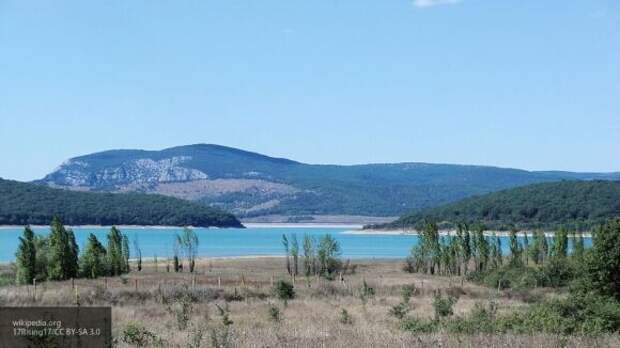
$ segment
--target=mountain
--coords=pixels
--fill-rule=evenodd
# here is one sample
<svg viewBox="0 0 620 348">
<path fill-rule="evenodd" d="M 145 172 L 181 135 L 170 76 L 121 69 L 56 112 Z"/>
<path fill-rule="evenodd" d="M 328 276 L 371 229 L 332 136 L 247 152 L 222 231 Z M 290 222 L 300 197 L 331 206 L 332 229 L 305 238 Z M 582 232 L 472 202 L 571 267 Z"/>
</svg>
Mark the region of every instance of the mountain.
<svg viewBox="0 0 620 348">
<path fill-rule="evenodd" d="M 588 180 L 593 179 L 620 179 L 620 173 L 608 173 L 532 172 L 523 170 L 481 166 L 417 163 L 349 165 L 311 165 L 287 159 L 277 158 L 223 146 L 207 144 L 197 144 L 170 148 L 159 151 L 129 150 L 113 150 L 72 158 L 36 183 L 75 190 L 122 192 L 134 191 L 167 195 L 220 207 L 243 217 L 263 216 L 273 214 L 293 216 L 337 214 L 377 216 L 395 216 L 411 210 L 436 206 L 474 195 L 540 182 L 557 181 L 567 178 Z"/>
<path fill-rule="evenodd" d="M 479 196 L 467 198 L 458 202 L 407 214 L 391 224 L 372 226 L 368 228 L 386 228 L 421 227 L 425 219 L 431 219 L 446 227 L 452 227 L 459 222 L 474 223 L 482 222 L 489 228 L 501 228 L 510 225 L 528 229 L 541 228 L 551 229 L 566 226 L 573 229 L 586 230 L 611 218 L 620 217 L 620 181 L 564 181 L 558 182 L 535 184 L 486 194 Z"/>
<path fill-rule="evenodd" d="M 217 209 L 175 198 L 160 195 L 137 193 L 123 193 L 116 194 L 110 193 L 80 192 L 58 189 L 32 184 L 0 179 L 0 225 L 24 225 L 28 224 L 45 225 L 49 224 L 53 216 L 59 216 L 64 223 L 71 225 L 154 225 L 193 226 L 242 227 L 239 221 L 232 215 Z"/>
</svg>

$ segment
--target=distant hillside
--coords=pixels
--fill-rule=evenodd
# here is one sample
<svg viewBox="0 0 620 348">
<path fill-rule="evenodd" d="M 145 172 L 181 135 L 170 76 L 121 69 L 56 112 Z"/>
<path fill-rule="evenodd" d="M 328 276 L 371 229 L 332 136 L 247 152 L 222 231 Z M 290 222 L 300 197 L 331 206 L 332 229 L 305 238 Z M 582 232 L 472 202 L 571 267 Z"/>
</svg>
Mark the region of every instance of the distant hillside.
<svg viewBox="0 0 620 348">
<path fill-rule="evenodd" d="M 197 144 L 166 149 L 159 151 L 127 150 L 113 150 L 73 158 L 64 163 L 55 171 L 37 182 L 48 186 L 80 190 L 119 192 L 135 191 L 173 196 L 223 208 L 241 217 L 253 217 L 271 215 L 299 216 L 318 215 L 349 215 L 394 216 L 411 210 L 437 206 L 474 195 L 540 182 L 557 181 L 565 178 L 578 179 L 620 179 L 620 173 L 531 172 L 522 170 L 480 166 L 414 163 L 351 165 L 312 165 L 217 145 Z"/>
<path fill-rule="evenodd" d="M 0 179 L 0 225 L 49 224 L 54 215 L 59 216 L 64 223 L 71 225 L 163 225 L 184 226 L 189 225 L 196 226 L 241 227 L 240 222 L 232 215 L 219 210 L 183 200 L 165 196 L 134 193 L 117 194 L 103 193 L 77 192 L 50 188 L 43 186 Z"/>
<path fill-rule="evenodd" d="M 463 222 L 482 222 L 490 228 L 501 228 L 506 225 L 513 224 L 521 228 L 556 228 L 562 224 L 580 230 L 587 229 L 608 219 L 620 216 L 620 181 L 564 181 L 558 182 L 537 184 L 505 190 L 465 199 L 458 202 L 405 215 L 391 224 L 373 226 L 377 228 L 402 228 L 406 226 L 420 226 L 426 217 L 446 226 L 452 226 L 456 223 Z"/>
</svg>

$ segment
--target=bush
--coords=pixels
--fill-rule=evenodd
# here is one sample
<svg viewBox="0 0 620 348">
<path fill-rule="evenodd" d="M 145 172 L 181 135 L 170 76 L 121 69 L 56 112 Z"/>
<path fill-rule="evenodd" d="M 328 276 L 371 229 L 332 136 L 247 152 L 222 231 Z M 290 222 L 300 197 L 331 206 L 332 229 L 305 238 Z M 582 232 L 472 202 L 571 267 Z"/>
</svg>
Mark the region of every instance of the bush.
<svg viewBox="0 0 620 348">
<path fill-rule="evenodd" d="M 353 320 L 352 317 L 346 309 L 342 309 L 340 313 L 340 315 L 339 322 L 343 324 L 349 325 L 353 324 Z"/>
<path fill-rule="evenodd" d="M 470 281 L 493 288 L 505 289 L 510 288 L 520 290 L 533 288 L 537 286 L 544 286 L 546 283 L 544 273 L 536 268 L 532 267 L 528 267 L 520 264 L 508 264 L 499 268 L 485 271 L 478 271 L 469 273 L 467 278 Z"/>
<path fill-rule="evenodd" d="M 553 257 L 542 267 L 542 276 L 543 280 L 542 284 L 545 286 L 553 287 L 555 288 L 565 286 L 569 284 L 569 282 L 573 280 L 575 273 L 574 267 L 573 267 L 571 262 L 567 258 Z"/>
<path fill-rule="evenodd" d="M 433 302 L 433 306 L 435 314 L 435 319 L 446 317 L 453 315 L 453 306 L 457 301 L 457 299 L 453 297 L 444 297 L 439 294 L 434 297 Z"/>
<path fill-rule="evenodd" d="M 277 298 L 284 301 L 292 299 L 295 297 L 294 285 L 289 282 L 283 280 L 279 280 L 274 286 L 274 292 Z"/>
<path fill-rule="evenodd" d="M 121 340 L 125 343 L 133 345 L 137 347 L 144 347 L 151 346 L 154 344 L 162 342 L 156 335 L 148 330 L 143 326 L 139 324 L 134 322 L 130 322 L 123 330 L 121 336 Z"/>
<path fill-rule="evenodd" d="M 413 283 L 409 285 L 404 285 L 401 290 L 402 302 L 406 303 L 410 303 L 409 302 L 412 296 L 418 293 L 418 290 Z"/>
<path fill-rule="evenodd" d="M 532 334 L 541 333 L 565 335 L 598 335 L 606 333 L 620 333 L 620 303 L 613 298 L 590 295 L 585 297 L 575 296 L 560 300 L 556 299 L 533 305 L 522 311 L 518 311 L 498 317 L 494 302 L 490 302 L 488 306 L 476 305 L 466 317 L 458 317 L 447 320 L 426 321 L 418 319 L 408 319 L 403 322 L 403 329 L 419 333 L 425 333 L 440 330 L 450 333 L 463 334 L 477 334 L 481 333 L 490 334 L 506 333 L 519 334 Z"/>
<path fill-rule="evenodd" d="M 277 323 L 281 321 L 282 319 L 282 315 L 280 310 L 277 306 L 273 305 L 270 305 L 268 309 L 268 313 L 269 317 L 270 320 Z"/>
<path fill-rule="evenodd" d="M 409 311 L 409 307 L 408 303 L 402 302 L 392 307 L 391 307 L 389 311 L 389 314 L 395 317 L 400 320 L 404 319 Z"/>
<path fill-rule="evenodd" d="M 448 332 L 463 334 L 471 334 L 484 333 L 491 334 L 498 331 L 495 317 L 497 308 L 495 302 L 489 302 L 488 306 L 477 303 L 466 318 L 456 318 L 447 322 L 446 324 L 446 328 Z"/>
<path fill-rule="evenodd" d="M 432 333 L 438 330 L 439 326 L 439 322 L 432 320 L 427 320 L 415 318 L 410 318 L 402 322 L 402 329 L 414 333 Z"/>
<path fill-rule="evenodd" d="M 369 286 L 365 280 L 363 280 L 363 283 L 361 289 L 360 287 L 360 292 L 359 296 L 362 301 L 365 304 L 367 302 L 368 298 L 373 298 L 375 295 L 375 290 L 374 288 Z"/>
<path fill-rule="evenodd" d="M 237 288 L 233 288 L 233 293 L 225 292 L 224 295 L 224 300 L 227 302 L 236 302 L 243 301 L 244 299 L 244 297 L 238 292 Z"/>
</svg>

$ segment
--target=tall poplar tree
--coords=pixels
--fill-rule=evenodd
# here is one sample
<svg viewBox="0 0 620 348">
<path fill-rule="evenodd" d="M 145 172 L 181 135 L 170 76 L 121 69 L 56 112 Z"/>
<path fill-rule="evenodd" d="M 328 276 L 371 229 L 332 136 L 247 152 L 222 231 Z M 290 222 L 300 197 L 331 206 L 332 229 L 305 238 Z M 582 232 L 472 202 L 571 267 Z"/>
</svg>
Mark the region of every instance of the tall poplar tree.
<svg viewBox="0 0 620 348">
<path fill-rule="evenodd" d="M 18 250 L 16 254 L 16 261 L 17 269 L 16 280 L 18 284 L 31 284 L 36 275 L 36 255 L 35 236 L 30 226 L 26 226 L 23 232 L 23 236 L 19 238 L 19 243 Z"/>
</svg>

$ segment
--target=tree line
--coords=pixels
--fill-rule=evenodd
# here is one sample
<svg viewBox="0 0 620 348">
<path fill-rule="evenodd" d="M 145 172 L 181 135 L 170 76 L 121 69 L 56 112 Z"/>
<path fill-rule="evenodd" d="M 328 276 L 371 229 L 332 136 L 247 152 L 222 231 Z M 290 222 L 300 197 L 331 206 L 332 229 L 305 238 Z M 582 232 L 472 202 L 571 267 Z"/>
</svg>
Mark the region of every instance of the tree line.
<svg viewBox="0 0 620 348">
<path fill-rule="evenodd" d="M 93 233 L 89 235 L 84 249 L 80 255 L 74 232 L 64 226 L 59 218 L 55 216 L 50 225 L 50 232 L 47 236 L 35 235 L 29 225 L 25 227 L 22 235 L 19 239 L 19 243 L 16 255 L 16 262 L 17 270 L 16 275 L 18 284 L 29 284 L 35 279 L 40 281 L 47 280 L 64 280 L 72 278 L 95 278 L 108 275 L 114 276 L 130 272 L 129 258 L 130 254 L 128 237 L 115 227 L 111 227 L 107 235 L 107 244 L 105 248 Z"/>
<path fill-rule="evenodd" d="M 499 268 L 506 264 L 513 266 L 521 266 L 530 264 L 543 265 L 545 261 L 562 259 L 568 255 L 569 235 L 567 228 L 560 228 L 550 241 L 541 230 L 533 232 L 531 244 L 529 233 L 520 233 L 515 227 L 509 231 L 509 253 L 504 255 L 502 241 L 494 231 L 490 236 L 486 233 L 486 227 L 482 224 L 476 224 L 471 230 L 468 224 L 462 223 L 458 224 L 455 235 L 440 236 L 438 225 L 434 222 L 427 221 L 419 237 L 419 241 L 412 249 L 410 256 L 406 259 L 405 268 L 408 272 L 419 272 L 432 274 L 453 275 L 467 275 L 469 271 L 483 272 Z M 576 258 L 582 258 L 585 247 L 583 233 L 575 231 L 572 235 L 573 253 Z M 521 236 L 522 242 L 518 241 Z"/>
<path fill-rule="evenodd" d="M 37 281 L 52 280 L 64 280 L 74 278 L 95 278 L 103 276 L 117 276 L 130 272 L 130 250 L 128 237 L 115 226 L 111 227 L 106 237 L 107 243 L 103 245 L 93 233 L 89 234 L 84 249 L 81 253 L 76 242 L 74 231 L 64 226 L 59 218 L 55 216 L 50 225 L 50 233 L 46 236 L 36 235 L 30 227 L 26 226 L 20 238 L 16 256 L 16 283 L 21 284 L 31 284 L 35 278 Z M 183 256 L 187 261 L 187 265 L 190 272 L 194 273 L 199 242 L 197 235 L 192 229 L 185 227 L 181 234 L 174 235 L 173 250 L 174 248 L 173 266 L 175 273 L 183 270 Z M 136 255 L 136 271 L 142 271 L 142 252 L 136 237 L 133 242 Z"/>
<path fill-rule="evenodd" d="M 349 261 L 343 262 L 340 257 L 342 251 L 339 243 L 331 234 L 325 234 L 318 239 L 305 233 L 301 246 L 301 248 L 296 233 L 289 236 L 282 234 L 282 243 L 284 248 L 286 269 L 289 275 L 294 276 L 303 275 L 307 277 L 316 275 L 330 279 L 333 279 L 335 274 L 339 272 L 345 273 L 348 271 L 353 271 Z"/>
<path fill-rule="evenodd" d="M 467 278 L 491 287 L 508 288 L 522 294 L 528 294 L 528 288 L 537 286 L 564 287 L 563 296 L 548 298 L 532 296 L 530 306 L 514 311 L 498 313 L 495 300 L 490 300 L 488 306 L 478 305 L 467 315 L 454 318 L 438 318 L 431 320 L 411 317 L 402 322 L 405 329 L 416 333 L 443 332 L 460 334 L 501 333 L 531 334 L 540 332 L 556 334 L 599 334 L 620 332 L 620 218 L 614 218 L 592 229 L 592 245 L 586 249 L 582 235 L 572 234 L 565 228 L 558 229 L 552 238 L 547 238 L 541 233 L 534 233 L 532 244 L 524 235 L 523 242 L 519 243 L 516 230 L 510 233 L 509 246 L 510 252 L 495 264 L 491 251 L 485 256 L 484 247 L 472 251 L 469 265 L 461 264 L 463 273 L 469 271 Z M 414 250 L 405 267 L 418 267 L 417 271 L 430 273 L 434 265 L 436 274 L 450 274 L 450 265 L 442 262 L 442 258 L 434 256 L 442 249 L 461 248 L 460 244 L 467 238 L 468 229 L 462 225 L 455 238 L 457 242 L 444 244 L 437 241 L 436 227 L 429 222 L 421 239 L 423 246 Z M 492 237 L 480 237 L 480 231 L 484 229 L 477 226 L 474 230 L 471 246 L 477 238 L 489 247 L 492 251 L 497 244 Z M 428 254 L 424 254 L 423 248 L 436 248 Z M 573 238 L 573 246 L 569 249 L 569 238 Z M 418 263 L 408 264 L 421 259 Z"/>
</svg>

